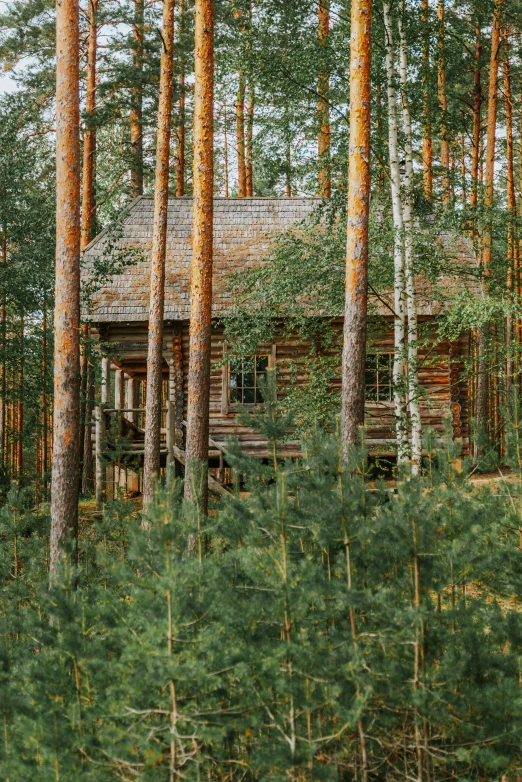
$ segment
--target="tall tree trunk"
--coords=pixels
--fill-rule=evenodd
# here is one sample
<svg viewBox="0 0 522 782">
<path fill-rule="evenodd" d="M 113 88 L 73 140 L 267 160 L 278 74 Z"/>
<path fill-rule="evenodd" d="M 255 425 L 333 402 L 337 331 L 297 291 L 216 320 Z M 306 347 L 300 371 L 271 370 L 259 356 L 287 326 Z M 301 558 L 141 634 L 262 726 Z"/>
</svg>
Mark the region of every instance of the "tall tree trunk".
<svg viewBox="0 0 522 782">
<path fill-rule="evenodd" d="M 174 0 L 163 0 L 162 40 L 163 44 L 160 67 L 160 86 L 156 154 L 153 233 L 152 241 L 147 370 L 146 415 L 143 480 L 143 498 L 145 506 L 150 500 L 153 492 L 154 480 L 159 473 L 160 459 L 161 396 L 162 382 L 165 266 L 168 202 L 169 165 L 173 80 Z"/>
<path fill-rule="evenodd" d="M 69 532 L 77 538 L 80 404 L 80 284 L 79 266 L 80 246 L 80 176 L 79 95 L 79 17 L 78 0 L 58 0 L 56 8 L 56 178 L 57 205 L 56 210 L 56 268 L 54 326 L 55 349 L 54 360 L 53 444 L 50 561 L 51 578 L 55 572 L 61 556 L 61 544 Z"/>
<path fill-rule="evenodd" d="M 430 102 L 430 36 L 431 32 L 430 25 L 428 0 L 421 0 L 422 47 L 422 148 L 423 170 L 423 184 L 424 196 L 428 201 L 432 201 L 433 191 L 433 147 Z"/>
<path fill-rule="evenodd" d="M 224 109 L 224 178 L 225 198 L 229 198 L 229 171 L 228 148 L 227 121 L 227 107 L 225 104 Z"/>
<path fill-rule="evenodd" d="M 185 0 L 178 0 L 178 31 L 179 53 L 179 69 L 178 80 L 179 96 L 177 130 L 177 155 L 176 178 L 176 196 L 181 198 L 185 193 L 185 61 L 183 45 L 184 22 L 185 8 Z"/>
<path fill-rule="evenodd" d="M 246 197 L 246 171 L 245 148 L 245 82 L 244 73 L 240 70 L 238 81 L 238 87 L 236 103 L 236 135 L 238 178 L 238 197 Z"/>
<path fill-rule="evenodd" d="M 92 238 L 95 219 L 95 172 L 96 132 L 94 124 L 96 103 L 97 30 L 97 20 L 98 0 L 89 0 L 87 21 L 88 25 L 87 67 L 85 114 L 86 118 L 83 142 L 82 194 L 81 217 L 81 251 L 85 250 Z M 88 405 L 87 401 L 90 395 L 89 382 L 89 367 L 87 342 L 89 338 L 89 324 L 85 323 L 83 327 L 84 345 L 81 358 L 81 407 L 80 456 L 82 460 L 82 475 L 79 479 L 83 485 L 83 478 L 85 450 L 85 438 L 90 443 L 91 422 L 88 413 Z"/>
<path fill-rule="evenodd" d="M 319 96 L 318 105 L 318 191 L 319 197 L 329 197 L 331 193 L 330 162 L 330 123 L 329 100 L 329 80 L 328 63 L 321 54 L 319 65 L 318 92 Z M 318 30 L 319 46 L 324 51 L 328 45 L 329 35 L 329 20 L 330 0 L 319 0 L 318 13 Z"/>
<path fill-rule="evenodd" d="M 438 0 L 438 6 L 437 10 L 439 26 L 438 35 L 438 97 L 440 113 L 440 160 L 443 171 L 442 184 L 442 197 L 443 203 L 448 203 L 450 195 L 449 181 L 449 168 L 450 164 L 447 119 L 446 71 L 445 48 L 445 9 L 444 0 Z"/>
<path fill-rule="evenodd" d="M 7 324 L 6 317 L 6 290 L 3 286 L 1 297 L 1 348 L 2 352 L 0 369 L 1 373 L 0 384 L 1 384 L 0 395 L 0 469 L 5 472 L 7 462 L 6 443 L 6 417 L 7 405 L 6 394 L 7 388 L 6 346 L 7 348 L 6 329 Z M 5 274 L 7 263 L 7 233 L 5 225 L 2 230 L 2 270 Z"/>
<path fill-rule="evenodd" d="M 16 450 L 16 472 L 18 481 L 22 481 L 24 465 L 23 454 L 24 406 L 24 316 L 22 315 L 20 319 L 20 348 L 19 359 L 18 382 L 17 415 Z"/>
<path fill-rule="evenodd" d="M 473 98 L 473 133 L 472 150 L 471 173 L 471 183 L 470 206 L 472 210 L 476 210 L 478 202 L 479 164 L 480 152 L 481 111 L 482 99 L 481 74 L 482 43 L 480 26 L 477 25 L 476 31 Z M 475 216 L 471 218 L 475 223 Z"/>
<path fill-rule="evenodd" d="M 245 179 L 246 197 L 253 197 L 253 137 L 254 115 L 254 105 L 255 95 L 253 82 L 249 81 L 247 89 L 246 126 L 245 159 Z"/>
<path fill-rule="evenodd" d="M 494 198 L 494 176 L 498 89 L 499 52 L 500 46 L 500 2 L 496 0 L 493 11 L 489 82 L 486 153 L 485 168 L 484 205 L 486 210 L 491 210 Z M 477 393 L 476 424 L 478 432 L 483 432 L 487 429 L 488 415 L 488 376 L 486 354 L 490 339 L 490 333 L 489 324 L 484 324 L 479 331 L 478 339 L 479 359 L 479 368 L 477 380 Z M 487 213 L 487 224 L 483 233 L 481 258 L 482 262 L 485 286 L 487 287 L 490 270 L 492 247 L 492 226 Z"/>
<path fill-rule="evenodd" d="M 507 203 L 510 219 L 508 226 L 508 257 L 507 286 L 509 293 L 513 292 L 513 285 L 518 256 L 518 246 L 516 234 L 516 200 L 514 170 L 513 125 L 513 113 L 510 66 L 508 40 L 505 41 L 506 53 L 504 63 L 504 93 L 506 132 L 507 189 Z M 512 317 L 509 313 L 506 319 L 506 332 L 505 337 L 507 352 L 505 389 L 506 393 L 506 403 L 509 405 L 513 372 L 513 359 L 512 354 L 513 322 Z"/>
<path fill-rule="evenodd" d="M 405 382 L 405 308 L 403 230 L 404 232 L 399 162 L 398 155 L 398 141 L 393 34 L 389 0 L 386 0 L 383 5 L 385 32 L 388 112 L 390 177 L 394 231 L 394 353 L 393 372 L 398 462 L 403 462 L 407 460 L 408 440 L 408 429 L 406 411 Z"/>
<path fill-rule="evenodd" d="M 342 433 L 345 455 L 348 444 L 357 442 L 358 428 L 364 424 L 368 264 L 368 228 L 370 185 L 370 133 L 371 79 L 370 69 L 371 33 L 371 0 L 353 0 L 351 11 L 350 96 L 350 123 L 346 262 L 346 279 L 342 371 Z"/>
<path fill-rule="evenodd" d="M 412 202 L 413 198 L 413 168 L 412 131 L 408 95 L 407 70 L 407 45 L 405 31 L 405 6 L 403 1 L 399 22 L 400 44 L 400 75 L 405 157 L 405 170 L 403 202 L 404 246 L 404 266 L 407 309 L 407 322 L 408 404 L 411 432 L 411 453 L 412 473 L 417 476 L 421 471 L 422 450 L 422 432 L 420 412 L 418 375 L 418 330 L 415 287 L 414 264 L 414 230 Z"/>
<path fill-rule="evenodd" d="M 131 197 L 135 198 L 143 194 L 143 54 L 144 32 L 144 0 L 134 0 L 134 20 L 133 31 L 134 39 L 133 50 L 134 84 L 131 91 L 130 130 L 131 154 Z"/>
<path fill-rule="evenodd" d="M 185 497 L 195 500 L 200 510 L 206 512 L 208 500 L 208 486 L 207 481 L 208 463 L 209 411 L 211 349 L 213 238 L 213 104 L 214 82 L 214 0 L 195 0 L 195 87 L 194 110 L 194 188 L 192 242 L 190 344 L 189 354 Z"/>
<path fill-rule="evenodd" d="M 44 296 L 42 327 L 42 362 L 41 366 L 42 374 L 42 409 L 41 413 L 42 427 L 42 454 L 41 459 L 42 481 L 42 489 L 47 489 L 47 473 L 49 461 L 48 450 L 48 431 L 49 427 L 48 414 L 47 381 L 47 304 Z"/>
</svg>

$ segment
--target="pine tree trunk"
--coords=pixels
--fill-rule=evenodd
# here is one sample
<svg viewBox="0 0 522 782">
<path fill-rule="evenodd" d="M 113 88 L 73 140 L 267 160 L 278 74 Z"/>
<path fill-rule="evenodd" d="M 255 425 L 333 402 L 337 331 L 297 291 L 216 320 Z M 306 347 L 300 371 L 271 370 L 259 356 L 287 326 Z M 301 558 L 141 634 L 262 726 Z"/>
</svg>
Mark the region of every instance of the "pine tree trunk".
<svg viewBox="0 0 522 782">
<path fill-rule="evenodd" d="M 408 407 L 410 416 L 411 438 L 411 453 L 412 473 L 417 476 L 421 471 L 422 452 L 422 433 L 419 400 L 418 365 L 418 329 L 415 290 L 414 261 L 413 185 L 413 168 L 412 131 L 408 95 L 407 68 L 407 45 L 404 24 L 405 9 L 403 2 L 401 15 L 399 19 L 400 45 L 400 75 L 405 157 L 405 170 L 403 202 L 404 246 L 404 263 L 407 316 Z"/>
<path fill-rule="evenodd" d="M 229 198 L 229 170 L 228 147 L 227 120 L 227 108 L 225 104 L 224 109 L 224 182 L 225 198 Z"/>
<path fill-rule="evenodd" d="M 179 98 L 178 111 L 177 134 L 177 155 L 176 178 L 176 197 L 182 197 L 185 193 L 185 62 L 183 46 L 184 21 L 185 7 L 185 0 L 178 0 L 178 31 L 179 53 L 179 71 L 178 78 Z"/>
<path fill-rule="evenodd" d="M 329 83 L 328 64 L 325 60 L 324 55 L 320 57 L 319 67 L 318 90 L 319 97 L 318 104 L 318 193 L 319 197 L 329 197 L 331 193 L 330 166 L 330 123 L 329 100 Z M 329 16 L 330 0 L 319 0 L 318 13 L 318 31 L 319 47 L 324 50 L 328 46 L 329 34 Z"/>
<path fill-rule="evenodd" d="M 449 170 L 450 164 L 447 119 L 446 69 L 445 52 L 445 9 L 444 0 L 438 0 L 438 6 L 437 10 L 439 26 L 438 45 L 438 98 L 440 110 L 440 160 L 443 171 L 442 186 L 442 197 L 443 203 L 448 203 L 450 196 L 450 187 Z"/>
<path fill-rule="evenodd" d="M 433 147 L 430 102 L 430 25 L 428 0 L 421 0 L 422 46 L 422 147 L 423 169 L 423 184 L 424 196 L 428 201 L 432 201 L 433 191 Z"/>
<path fill-rule="evenodd" d="M 85 108 L 86 122 L 83 140 L 82 197 L 81 214 L 81 251 L 85 250 L 92 238 L 95 219 L 95 174 L 96 130 L 94 125 L 96 102 L 97 31 L 97 20 L 98 0 L 89 0 L 87 21 L 88 25 L 86 96 Z M 89 326 L 86 322 L 83 326 L 84 345 L 81 358 L 81 408 L 80 455 L 82 462 L 82 474 L 79 482 L 83 484 L 84 461 L 85 451 L 85 437 L 90 442 L 91 421 L 88 416 L 87 401 L 90 395 L 88 354 L 86 342 L 89 338 Z"/>
<path fill-rule="evenodd" d="M 210 384 L 212 294 L 213 230 L 213 113 L 214 57 L 213 41 L 214 29 L 214 0 L 195 0 L 195 88 L 194 111 L 194 186 L 191 281 L 191 305 L 186 454 L 185 498 L 195 500 L 202 512 L 206 512 L 208 497 L 207 475 L 208 466 L 209 408 Z"/>
<path fill-rule="evenodd" d="M 24 318 L 22 314 L 20 321 L 20 351 L 19 360 L 18 383 L 17 416 L 16 449 L 16 472 L 18 481 L 22 481 L 23 475 L 24 464 L 23 455 L 23 440 L 24 418 L 24 405 L 23 401 L 24 397 Z"/>
<path fill-rule="evenodd" d="M 403 214 L 398 149 L 398 140 L 393 39 L 392 23 L 390 13 L 390 4 L 387 0 L 383 5 L 385 32 L 388 111 L 390 182 L 391 188 L 394 229 L 394 351 L 393 373 L 397 447 L 397 457 L 399 462 L 403 462 L 407 459 L 408 437 L 405 391 L 405 294 L 404 285 Z"/>
<path fill-rule="evenodd" d="M 368 227 L 370 184 L 370 122 L 371 88 L 370 59 L 371 0 L 353 0 L 351 14 L 350 93 L 350 125 L 346 260 L 346 287 L 344 323 L 342 371 L 342 427 L 343 449 L 346 456 L 347 444 L 356 443 L 359 429 L 364 423 L 367 313 L 368 255 Z"/>
<path fill-rule="evenodd" d="M 42 374 L 42 453 L 41 461 L 42 477 L 42 488 L 47 489 L 47 474 L 49 458 L 48 455 L 48 427 L 49 429 L 48 416 L 47 379 L 47 306 L 44 298 L 42 328 L 42 362 L 41 366 Z"/>
<path fill-rule="evenodd" d="M 475 214 L 478 203 L 479 168 L 480 150 L 481 112 L 482 98 L 481 75 L 481 63 L 482 51 L 481 30 L 478 25 L 476 29 L 475 52 L 474 79 L 473 98 L 473 134 L 472 151 L 471 174 L 471 183 L 470 206 L 472 213 L 472 236 L 475 236 Z"/>
<path fill-rule="evenodd" d="M 516 199 L 514 173 L 513 122 L 513 113 L 509 49 L 509 43 L 505 40 L 506 54 L 504 62 L 504 94 L 506 133 L 507 190 L 507 206 L 511 217 L 508 227 L 508 256 L 507 289 L 512 295 L 514 277 L 518 259 L 518 246 L 516 234 Z M 513 322 L 512 317 L 509 313 L 506 319 L 506 328 L 505 339 L 507 352 L 505 389 L 506 403 L 510 403 L 511 387 L 513 375 L 512 341 L 513 337 Z"/>
<path fill-rule="evenodd" d="M 135 198 L 143 194 L 143 61 L 144 26 L 144 0 L 134 0 L 134 30 L 133 62 L 135 83 L 131 90 L 130 129 L 131 157 L 131 197 Z"/>
<path fill-rule="evenodd" d="M 70 533 L 77 538 L 78 496 L 80 385 L 80 287 L 79 266 L 80 244 L 80 160 L 79 115 L 79 12 L 77 0 L 59 0 L 56 7 L 56 36 L 57 48 L 56 71 L 56 268 L 54 329 L 55 345 L 54 368 L 53 442 L 50 563 L 51 576 L 55 573 L 61 554 L 61 543 Z"/>
<path fill-rule="evenodd" d="M 152 497 L 154 481 L 159 474 L 160 462 L 161 392 L 162 386 L 164 300 L 166 239 L 167 229 L 170 144 L 173 80 L 174 0 L 163 0 L 162 44 L 160 71 L 160 88 L 157 135 L 153 230 L 151 260 L 151 278 L 149 316 L 147 370 L 146 415 L 143 479 L 143 499 L 145 506 Z"/>
<path fill-rule="evenodd" d="M 6 349 L 7 345 L 6 334 L 6 290 L 3 286 L 1 300 L 1 348 L 2 352 L 0 369 L 1 375 L 0 382 L 1 386 L 0 393 L 0 468 L 3 473 L 5 470 L 7 461 L 6 446 L 6 413 L 7 405 L 6 394 L 7 388 L 6 379 Z M 7 265 L 7 233 L 4 225 L 2 232 L 2 272 Z"/>
<path fill-rule="evenodd" d="M 246 197 L 253 197 L 253 163 L 252 159 L 253 153 L 253 137 L 254 115 L 254 101 L 255 99 L 253 82 L 249 81 L 247 92 L 248 97 L 246 113 L 246 133 L 245 156 L 245 177 Z"/>
<path fill-rule="evenodd" d="M 484 196 L 484 205 L 486 210 L 490 210 L 493 206 L 494 194 L 494 175 L 497 115 L 499 57 L 500 41 L 500 9 L 499 0 L 496 0 L 493 12 L 489 82 L 487 130 Z M 489 324 L 485 324 L 480 330 L 479 343 L 479 371 L 477 381 L 477 397 L 476 424 L 478 432 L 486 432 L 488 420 L 488 378 L 486 354 L 490 339 L 490 331 Z M 492 247 L 492 229 L 490 218 L 487 214 L 487 223 L 483 235 L 481 256 L 486 288 L 490 270 Z"/>
<path fill-rule="evenodd" d="M 237 155 L 238 177 L 238 197 L 246 197 L 246 171 L 245 148 L 245 81 L 243 72 L 239 71 L 238 88 L 236 104 L 236 137 Z"/>
</svg>

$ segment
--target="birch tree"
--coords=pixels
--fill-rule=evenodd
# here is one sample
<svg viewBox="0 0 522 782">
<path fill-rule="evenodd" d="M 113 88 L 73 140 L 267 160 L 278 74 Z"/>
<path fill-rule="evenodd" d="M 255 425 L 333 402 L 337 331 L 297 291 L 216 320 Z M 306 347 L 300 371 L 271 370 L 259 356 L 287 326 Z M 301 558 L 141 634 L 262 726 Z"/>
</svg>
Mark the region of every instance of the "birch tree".
<svg viewBox="0 0 522 782">
<path fill-rule="evenodd" d="M 143 481 L 143 496 L 145 504 L 149 502 L 152 495 L 155 476 L 159 473 L 160 462 L 161 389 L 162 383 L 165 268 L 170 148 L 171 121 L 173 84 L 174 0 L 164 0 L 162 26 L 162 47 L 160 69 L 160 89 L 158 117 L 152 246 L 147 366 L 146 407 L 146 420 Z"/>
<path fill-rule="evenodd" d="M 54 361 L 53 451 L 51 508 L 50 572 L 54 574 L 61 556 L 61 545 L 70 532 L 76 539 L 78 518 L 78 488 L 80 405 L 80 178 L 79 95 L 79 10 L 77 0 L 58 0 L 56 7 L 56 268 L 54 330 L 55 346 Z"/>
<path fill-rule="evenodd" d="M 399 161 L 395 75 L 393 34 L 390 2 L 384 2 L 383 7 L 385 33 L 388 121 L 388 139 L 392 209 L 394 229 L 394 348 L 393 377 L 398 461 L 403 462 L 407 459 L 408 441 L 406 409 L 405 380 L 405 286 L 403 236 L 404 228 Z"/>
</svg>

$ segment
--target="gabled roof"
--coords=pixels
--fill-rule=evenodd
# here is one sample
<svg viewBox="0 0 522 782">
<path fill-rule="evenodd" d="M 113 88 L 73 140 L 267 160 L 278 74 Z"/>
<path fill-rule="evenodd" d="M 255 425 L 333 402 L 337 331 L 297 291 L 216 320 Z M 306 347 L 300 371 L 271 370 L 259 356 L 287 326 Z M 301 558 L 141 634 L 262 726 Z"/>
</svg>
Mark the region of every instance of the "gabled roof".
<svg viewBox="0 0 522 782">
<path fill-rule="evenodd" d="M 225 281 L 228 274 L 254 265 L 265 257 L 269 249 L 271 236 L 288 230 L 295 224 L 308 217 L 320 200 L 315 198 L 215 198 L 214 206 L 213 314 L 223 313 L 230 301 Z M 82 267 L 82 282 L 91 279 L 96 259 L 110 246 L 118 255 L 127 248 L 142 250 L 143 257 L 113 276 L 108 283 L 94 294 L 89 319 L 99 322 L 147 321 L 150 290 L 150 254 L 152 239 L 153 201 L 151 197 L 142 196 L 132 202 L 123 217 L 117 239 L 112 238 L 109 230 L 102 231 L 85 249 Z M 165 320 L 187 320 L 190 313 L 189 296 L 191 239 L 192 200 L 188 198 L 169 198 L 166 259 Z"/>
<path fill-rule="evenodd" d="M 273 235 L 285 232 L 308 217 L 321 200 L 317 198 L 214 198 L 214 213 L 213 316 L 223 314 L 230 306 L 227 278 L 230 274 L 259 264 L 267 256 Z M 150 253 L 152 240 L 153 202 L 152 197 L 142 196 L 133 201 L 124 213 L 116 231 L 106 228 L 85 249 L 82 266 L 82 283 L 88 283 L 92 278 L 97 259 L 111 253 L 119 259 L 132 256 L 131 264 L 118 270 L 93 296 L 89 313 L 84 312 L 84 317 L 96 323 L 147 321 L 150 290 Z M 192 198 L 169 198 L 166 259 L 165 320 L 188 320 L 190 313 L 189 293 L 190 281 Z M 455 273 L 444 273 L 437 285 L 447 292 L 455 293 L 459 288 L 478 287 L 472 277 L 476 264 L 469 242 L 463 237 L 441 234 L 440 240 L 455 263 Z M 418 278 L 416 282 L 418 315 L 432 315 L 441 311 L 440 299 L 426 279 Z M 378 313 L 387 316 L 393 312 L 393 291 L 384 291 L 374 302 Z M 471 272 L 470 279 L 461 283 L 459 271 L 464 268 Z"/>
</svg>

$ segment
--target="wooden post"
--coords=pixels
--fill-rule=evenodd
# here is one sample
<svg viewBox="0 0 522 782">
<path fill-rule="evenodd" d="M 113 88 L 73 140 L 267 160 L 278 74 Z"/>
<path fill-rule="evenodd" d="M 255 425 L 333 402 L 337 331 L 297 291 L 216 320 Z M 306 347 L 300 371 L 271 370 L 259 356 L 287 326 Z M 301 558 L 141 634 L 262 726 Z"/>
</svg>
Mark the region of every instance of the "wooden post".
<svg viewBox="0 0 522 782">
<path fill-rule="evenodd" d="M 99 482 L 98 475 L 98 463 L 100 463 L 102 492 L 105 498 L 108 494 L 108 486 L 112 481 L 112 470 L 110 466 L 102 462 L 98 457 L 98 445 L 101 450 L 100 457 L 103 455 L 103 451 L 107 430 L 107 418 L 103 408 L 110 406 L 111 398 L 110 369 L 110 360 L 107 358 L 102 358 L 101 396 L 100 414 L 96 421 L 97 431 L 100 430 L 99 439 L 97 435 L 96 463 L 97 481 L 97 487 Z"/>
<path fill-rule="evenodd" d="M 97 505 L 101 505 L 105 496 L 106 488 L 106 466 L 103 461 L 103 444 L 106 432 L 105 422 L 106 420 L 103 405 L 99 405 L 95 409 L 96 434 L 95 439 L 96 473 L 96 501 Z"/>
<path fill-rule="evenodd" d="M 171 399 L 167 399 L 167 405 L 166 428 L 166 440 L 167 454 L 166 465 L 167 487 L 171 484 L 173 477 L 177 477 L 175 473 L 175 469 L 176 461 L 174 456 L 175 434 L 175 402 Z M 170 361 L 169 363 L 169 371 L 170 369 Z"/>
<path fill-rule="evenodd" d="M 128 376 L 127 387 L 126 392 L 126 401 L 125 406 L 128 408 L 137 408 L 136 397 L 136 382 L 134 376 Z M 136 412 L 130 412 L 126 414 L 126 416 L 130 422 L 135 423 Z"/>
</svg>

